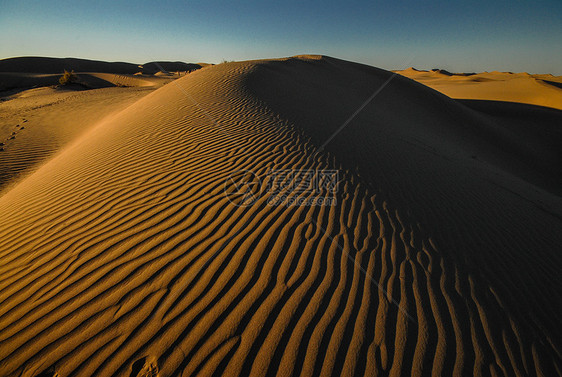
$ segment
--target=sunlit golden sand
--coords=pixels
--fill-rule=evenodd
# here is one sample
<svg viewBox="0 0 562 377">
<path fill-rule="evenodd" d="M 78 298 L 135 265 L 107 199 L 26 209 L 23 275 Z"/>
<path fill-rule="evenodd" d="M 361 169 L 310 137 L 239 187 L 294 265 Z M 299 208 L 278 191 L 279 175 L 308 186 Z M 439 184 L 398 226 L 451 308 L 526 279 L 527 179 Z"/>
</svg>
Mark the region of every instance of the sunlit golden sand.
<svg viewBox="0 0 562 377">
<path fill-rule="evenodd" d="M 0 104 L 1 130 L 6 149 L 0 152 L 0 292 L 0 376 L 81 376 L 302 375 L 383 376 L 556 375 L 562 371 L 560 309 L 562 301 L 559 276 L 562 266 L 561 111 L 527 104 L 560 108 L 561 89 L 528 76 L 501 81 L 505 74 L 479 74 L 480 83 L 428 73 L 400 72 L 453 97 L 529 103 L 458 101 L 397 74 L 349 124 L 323 147 L 327 139 L 394 73 L 329 57 L 302 56 L 284 59 L 236 62 L 206 67 L 164 84 L 158 77 L 130 79 L 130 87 L 112 87 L 80 92 L 45 88 L 20 93 Z M 266 178 L 269 171 L 339 171 L 339 181 L 336 194 L 314 191 L 294 194 L 310 200 L 334 194 L 335 204 L 318 206 L 271 205 L 267 190 L 249 206 L 235 206 L 227 195 L 232 172 L 249 171 Z"/>
</svg>

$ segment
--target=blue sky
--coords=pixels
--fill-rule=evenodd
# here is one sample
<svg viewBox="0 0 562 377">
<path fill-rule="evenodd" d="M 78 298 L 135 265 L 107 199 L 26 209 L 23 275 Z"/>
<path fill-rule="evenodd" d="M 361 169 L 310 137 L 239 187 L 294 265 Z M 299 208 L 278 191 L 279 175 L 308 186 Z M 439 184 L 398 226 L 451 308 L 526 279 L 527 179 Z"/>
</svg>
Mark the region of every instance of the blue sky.
<svg viewBox="0 0 562 377">
<path fill-rule="evenodd" d="M 73 57 L 140 63 L 156 60 L 179 60 L 189 62 L 214 62 L 288 56 L 307 53 L 328 55 L 390 69 L 400 69 L 412 66 L 424 69 L 442 68 L 458 72 L 493 70 L 562 74 L 562 0 L 509 1 L 495 0 L 454 1 L 393 0 L 389 1 L 255 1 L 245 0 L 230 2 L 212 0 L 198 1 L 139 1 L 134 2 L 110 1 L 56 1 L 0 0 L 0 58 L 19 56 L 40 56 Z"/>
</svg>

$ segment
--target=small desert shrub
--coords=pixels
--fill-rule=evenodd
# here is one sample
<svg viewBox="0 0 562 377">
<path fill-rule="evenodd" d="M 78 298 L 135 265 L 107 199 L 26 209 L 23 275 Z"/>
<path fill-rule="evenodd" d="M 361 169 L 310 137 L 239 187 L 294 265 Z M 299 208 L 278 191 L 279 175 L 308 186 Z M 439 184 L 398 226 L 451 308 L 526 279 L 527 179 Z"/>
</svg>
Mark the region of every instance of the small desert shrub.
<svg viewBox="0 0 562 377">
<path fill-rule="evenodd" d="M 76 75 L 75 75 L 73 70 L 69 72 L 70 71 L 65 70 L 63 76 L 59 79 L 59 83 L 62 85 L 67 85 L 72 83 L 76 81 Z"/>
</svg>

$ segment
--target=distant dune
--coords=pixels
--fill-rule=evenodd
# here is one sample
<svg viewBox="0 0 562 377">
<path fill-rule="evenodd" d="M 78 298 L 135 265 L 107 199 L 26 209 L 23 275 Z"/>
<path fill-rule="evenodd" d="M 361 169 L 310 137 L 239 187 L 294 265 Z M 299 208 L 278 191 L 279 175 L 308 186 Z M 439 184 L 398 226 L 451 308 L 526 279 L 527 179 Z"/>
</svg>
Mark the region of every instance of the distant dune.
<svg viewBox="0 0 562 377">
<path fill-rule="evenodd" d="M 200 64 L 179 62 L 151 62 L 142 65 L 142 72 L 148 74 L 153 74 L 161 71 L 162 69 L 169 72 L 186 71 L 193 71 L 204 67 Z"/>
<path fill-rule="evenodd" d="M 429 71 L 417 70 L 413 67 L 402 71 L 395 71 L 402 75 L 408 77 L 443 93 L 452 98 L 465 99 L 491 100 L 524 103 L 555 108 L 562 111 L 562 77 L 545 74 L 537 74 L 502 72 L 467 73 L 455 74 L 443 70 L 437 69 Z"/>
<path fill-rule="evenodd" d="M 555 376 L 562 371 L 562 326 L 559 320 L 562 297 L 559 274 L 562 269 L 562 154 L 562 111 L 529 105 L 487 101 L 457 101 L 412 80 L 380 69 L 323 56 L 302 56 L 284 59 L 237 62 L 206 67 L 169 83 L 99 120 L 67 144 L 41 167 L 0 195 L 0 376 L 90 376 L 292 375 L 371 376 Z M 331 205 L 288 205 L 272 203 L 271 173 L 291 171 L 339 171 L 337 190 L 285 191 L 290 198 Z M 239 182 L 232 179 L 239 171 L 252 178 L 250 189 L 256 200 L 245 206 L 234 205 Z M 346 127 L 341 127 L 377 89 L 388 83 Z"/>
<path fill-rule="evenodd" d="M 92 88 L 112 86 L 92 77 L 92 73 L 132 75 L 138 73 L 152 75 L 162 70 L 172 72 L 189 72 L 202 68 L 201 64 L 177 62 L 150 62 L 142 65 L 119 62 L 109 62 L 72 58 L 25 57 L 0 59 L 0 92 L 16 88 L 27 88 L 54 85 L 58 84 L 58 79 L 65 70 L 82 74 L 82 80 Z"/>
<path fill-rule="evenodd" d="M 136 64 L 121 62 L 110 62 L 73 58 L 26 57 L 18 57 L 14 58 L 0 59 L 0 72 L 15 72 L 52 74 L 56 73 L 59 74 L 65 70 L 73 70 L 77 72 L 121 73 L 122 74 L 133 74 L 142 70 L 146 73 L 155 73 L 161 70 L 159 66 L 168 71 L 186 71 L 198 69 L 202 67 L 200 64 L 179 62 L 151 62 L 140 65 Z"/>
<path fill-rule="evenodd" d="M 9 58 L 0 60 L 0 72 L 14 72 L 54 74 L 59 74 L 65 70 L 73 70 L 77 72 L 92 72 L 134 74 L 140 70 L 137 64 L 121 62 L 110 62 L 71 58 L 28 57 L 17 57 L 15 58 Z"/>
</svg>

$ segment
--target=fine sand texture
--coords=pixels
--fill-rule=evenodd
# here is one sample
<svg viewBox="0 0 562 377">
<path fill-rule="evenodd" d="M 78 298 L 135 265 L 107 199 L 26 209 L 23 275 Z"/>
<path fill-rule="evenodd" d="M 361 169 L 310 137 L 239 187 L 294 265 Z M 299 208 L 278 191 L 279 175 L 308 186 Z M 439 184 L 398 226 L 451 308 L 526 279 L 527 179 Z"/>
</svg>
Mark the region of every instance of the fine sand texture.
<svg viewBox="0 0 562 377">
<path fill-rule="evenodd" d="M 556 376 L 562 374 L 562 292 L 559 275 L 562 268 L 561 127 L 562 111 L 529 105 L 457 101 L 405 77 L 384 70 L 327 57 L 303 56 L 284 59 L 228 63 L 207 67 L 173 81 L 99 121 L 63 147 L 41 167 L 0 195 L 0 376 L 466 376 Z M 324 201 L 324 205 L 286 205 L 272 202 L 272 171 L 338 171 L 337 189 L 295 190 L 282 186 L 287 197 Z M 350 118 L 373 93 L 378 93 L 350 122 Z"/>
<path fill-rule="evenodd" d="M 417 70 L 413 68 L 396 72 L 430 87 L 452 98 L 461 99 L 490 100 L 523 103 L 554 108 L 562 111 L 562 77 L 548 74 L 539 74 L 500 72 L 489 72 L 464 74 L 456 74 L 436 69 L 429 71 Z"/>
</svg>

